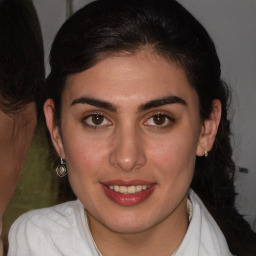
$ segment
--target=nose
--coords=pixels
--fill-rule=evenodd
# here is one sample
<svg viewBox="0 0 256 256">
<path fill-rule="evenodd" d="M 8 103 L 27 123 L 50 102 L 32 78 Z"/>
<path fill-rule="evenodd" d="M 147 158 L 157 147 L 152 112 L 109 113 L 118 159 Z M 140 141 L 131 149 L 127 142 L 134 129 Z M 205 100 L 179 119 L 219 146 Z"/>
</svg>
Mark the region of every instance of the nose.
<svg viewBox="0 0 256 256">
<path fill-rule="evenodd" d="M 114 166 L 125 172 L 129 172 L 133 170 L 138 169 L 143 166 L 146 162 L 146 158 L 145 153 L 143 149 L 143 144 L 138 132 L 137 133 L 135 128 L 133 129 L 121 129 L 115 134 L 114 145 L 111 152 L 110 157 L 110 163 Z"/>
</svg>

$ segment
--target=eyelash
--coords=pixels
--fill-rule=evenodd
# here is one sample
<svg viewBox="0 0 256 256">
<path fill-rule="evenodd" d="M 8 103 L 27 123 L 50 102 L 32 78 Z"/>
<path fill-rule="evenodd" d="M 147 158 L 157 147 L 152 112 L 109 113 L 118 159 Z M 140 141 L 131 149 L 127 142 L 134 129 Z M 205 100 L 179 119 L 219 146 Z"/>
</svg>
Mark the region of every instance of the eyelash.
<svg viewBox="0 0 256 256">
<path fill-rule="evenodd" d="M 161 113 L 156 113 L 152 115 L 143 123 L 148 127 L 150 127 L 156 129 L 167 128 L 171 126 L 175 121 L 175 119 L 165 114 Z M 155 118 L 153 117 L 159 117 L 164 118 L 164 124 L 156 124 L 154 120 L 154 124 L 146 124 L 151 118 L 152 120 Z"/>
<path fill-rule="evenodd" d="M 89 115 L 88 115 L 82 119 L 82 121 L 85 125 L 85 126 L 95 129 L 97 129 L 105 127 L 111 126 L 112 122 L 108 120 L 105 116 L 106 115 L 104 115 L 100 113 L 93 113 Z M 103 124 L 102 126 L 102 123 L 98 124 L 99 125 L 95 124 L 90 124 L 87 122 L 90 118 L 94 118 L 92 117 L 99 117 L 103 119 L 103 122 L 108 122 L 108 124 Z M 90 120 L 91 123 L 94 123 L 92 122 L 94 121 Z"/>
<path fill-rule="evenodd" d="M 145 126 L 150 127 L 156 129 L 163 128 L 167 128 L 171 126 L 171 124 L 175 122 L 175 119 L 165 114 L 161 113 L 156 113 L 152 115 L 144 122 L 143 123 Z M 107 119 L 104 114 L 98 113 L 93 113 L 89 115 L 88 115 L 82 119 L 82 123 L 83 122 L 85 126 L 95 129 L 103 128 L 108 127 L 112 125 L 112 122 Z M 164 118 L 164 124 L 156 124 L 153 120 L 154 124 L 146 124 L 150 121 L 148 120 L 152 120 L 156 117 Z M 97 125 L 96 123 L 92 124 L 93 123 L 92 119 L 90 120 L 91 124 L 90 123 L 86 122 L 91 118 L 94 118 L 92 117 L 97 117 L 102 118 L 102 122 Z M 101 124 L 105 122 L 107 122 L 107 124 Z"/>
</svg>

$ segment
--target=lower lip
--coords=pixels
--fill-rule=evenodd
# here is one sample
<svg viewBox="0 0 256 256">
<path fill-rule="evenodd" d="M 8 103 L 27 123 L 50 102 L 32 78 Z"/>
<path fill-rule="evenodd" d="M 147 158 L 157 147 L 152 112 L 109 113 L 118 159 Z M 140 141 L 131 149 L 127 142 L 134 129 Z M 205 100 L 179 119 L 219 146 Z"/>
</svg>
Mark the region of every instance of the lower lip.
<svg viewBox="0 0 256 256">
<path fill-rule="evenodd" d="M 107 186 L 103 185 L 102 186 L 106 196 L 111 200 L 120 205 L 127 206 L 131 206 L 136 205 L 144 201 L 151 195 L 154 190 L 156 186 L 157 185 L 153 185 L 149 188 L 140 192 L 133 194 L 122 194 L 114 191 L 108 188 Z"/>
</svg>

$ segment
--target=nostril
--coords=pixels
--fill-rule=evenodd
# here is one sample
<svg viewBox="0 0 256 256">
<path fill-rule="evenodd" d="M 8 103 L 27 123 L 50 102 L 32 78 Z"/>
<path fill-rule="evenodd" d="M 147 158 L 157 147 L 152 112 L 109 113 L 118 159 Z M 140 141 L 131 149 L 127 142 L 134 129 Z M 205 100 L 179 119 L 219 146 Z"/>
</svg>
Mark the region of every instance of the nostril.
<svg viewBox="0 0 256 256">
<path fill-rule="evenodd" d="M 137 150 L 136 152 L 135 149 L 132 153 L 131 151 L 128 155 L 128 152 L 124 152 L 118 151 L 111 152 L 110 157 L 110 164 L 115 167 L 127 172 L 131 171 L 135 169 L 138 169 L 143 166 L 146 162 L 146 158 L 143 152 Z"/>
<path fill-rule="evenodd" d="M 140 139 L 140 138 L 134 129 L 130 127 L 129 130 L 126 125 L 124 129 L 121 127 L 115 141 L 112 149 L 110 152 L 109 160 L 111 165 L 124 171 L 128 172 L 139 168 L 145 164 L 146 160 L 146 158 L 144 152 L 143 144 Z"/>
</svg>

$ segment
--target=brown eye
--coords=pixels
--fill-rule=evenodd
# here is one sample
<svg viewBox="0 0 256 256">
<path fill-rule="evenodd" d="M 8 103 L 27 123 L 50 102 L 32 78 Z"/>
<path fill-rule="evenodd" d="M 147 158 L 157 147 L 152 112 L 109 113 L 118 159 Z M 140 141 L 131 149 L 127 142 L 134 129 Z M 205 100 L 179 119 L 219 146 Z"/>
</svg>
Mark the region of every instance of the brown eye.
<svg viewBox="0 0 256 256">
<path fill-rule="evenodd" d="M 154 116 L 153 115 L 153 120 L 156 125 L 161 125 L 165 124 L 167 118 L 163 115 L 159 114 L 158 114 Z"/>
<path fill-rule="evenodd" d="M 162 126 L 162 128 L 170 126 L 174 121 L 172 118 L 160 113 L 161 114 L 156 114 L 147 119 L 145 123 L 143 123 L 147 126 L 152 127 L 157 127 L 161 128 Z"/>
<path fill-rule="evenodd" d="M 93 124 L 97 125 L 101 125 L 102 124 L 104 120 L 104 116 L 96 114 L 94 115 L 92 115 L 91 120 Z"/>
<path fill-rule="evenodd" d="M 92 114 L 83 119 L 83 121 L 87 126 L 96 127 L 106 127 L 111 125 L 111 123 L 104 115 L 98 114 Z"/>
</svg>

